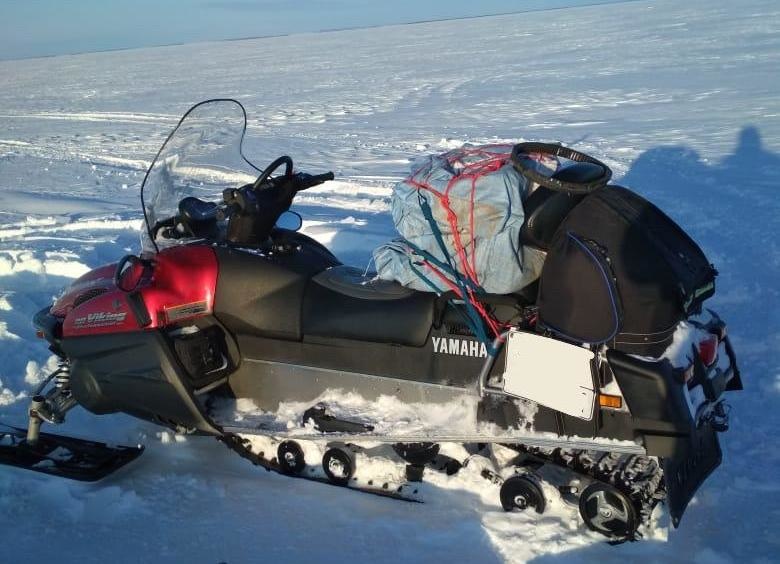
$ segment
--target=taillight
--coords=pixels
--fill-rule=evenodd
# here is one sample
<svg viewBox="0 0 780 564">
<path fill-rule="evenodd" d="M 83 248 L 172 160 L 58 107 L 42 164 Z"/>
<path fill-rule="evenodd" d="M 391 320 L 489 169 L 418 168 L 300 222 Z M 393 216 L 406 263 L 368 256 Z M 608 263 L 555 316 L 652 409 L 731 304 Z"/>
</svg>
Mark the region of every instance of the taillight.
<svg viewBox="0 0 780 564">
<path fill-rule="evenodd" d="M 700 359 L 705 366 L 711 366 L 716 359 L 719 341 L 717 335 L 711 335 L 701 340 L 698 344 L 698 351 Z"/>
</svg>

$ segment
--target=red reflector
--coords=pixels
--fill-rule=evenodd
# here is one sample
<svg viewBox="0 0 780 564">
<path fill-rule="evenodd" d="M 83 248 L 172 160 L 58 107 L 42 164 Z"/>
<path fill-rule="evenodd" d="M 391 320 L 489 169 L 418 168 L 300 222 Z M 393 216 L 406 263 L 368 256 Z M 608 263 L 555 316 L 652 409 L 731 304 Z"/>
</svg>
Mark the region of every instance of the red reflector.
<svg viewBox="0 0 780 564">
<path fill-rule="evenodd" d="M 36 337 L 42 339 L 46 338 L 45 337 L 45 335 L 43 331 L 41 330 L 37 330 L 36 333 Z"/>
<path fill-rule="evenodd" d="M 717 354 L 718 342 L 718 336 L 712 335 L 699 342 L 698 347 L 699 355 L 704 365 L 709 366 L 714 362 Z"/>
</svg>

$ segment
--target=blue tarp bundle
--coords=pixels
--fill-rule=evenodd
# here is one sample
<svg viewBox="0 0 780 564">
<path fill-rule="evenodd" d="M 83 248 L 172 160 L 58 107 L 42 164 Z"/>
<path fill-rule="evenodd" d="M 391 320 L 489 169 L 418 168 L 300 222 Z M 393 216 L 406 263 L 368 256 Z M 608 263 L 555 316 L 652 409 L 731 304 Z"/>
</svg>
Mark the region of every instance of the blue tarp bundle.
<svg viewBox="0 0 780 564">
<path fill-rule="evenodd" d="M 394 187 L 392 201 L 393 220 L 401 237 L 376 249 L 374 259 L 379 276 L 418 290 L 444 292 L 461 283 L 472 284 L 475 290 L 495 294 L 506 294 L 515 292 L 532 282 L 539 276 L 544 255 L 537 250 L 520 246 L 519 235 L 524 218 L 523 202 L 531 188 L 530 183 L 513 168 L 510 162 L 512 145 L 465 146 L 440 155 L 429 156 L 413 164 L 411 175 Z M 557 160 L 538 157 L 538 170 L 550 175 L 557 167 Z"/>
</svg>

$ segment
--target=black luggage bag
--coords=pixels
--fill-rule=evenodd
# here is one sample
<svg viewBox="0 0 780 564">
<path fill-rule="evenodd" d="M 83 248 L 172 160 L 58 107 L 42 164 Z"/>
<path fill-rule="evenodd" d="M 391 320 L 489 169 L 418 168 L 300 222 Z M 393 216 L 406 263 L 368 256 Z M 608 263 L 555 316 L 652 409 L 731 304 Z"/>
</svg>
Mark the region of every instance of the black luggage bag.
<svg viewBox="0 0 780 564">
<path fill-rule="evenodd" d="M 607 186 L 590 193 L 568 215 L 555 233 L 541 276 L 538 300 L 540 325 L 564 338 L 578 343 L 605 344 L 628 353 L 657 357 L 671 344 L 674 331 L 679 321 L 701 310 L 701 303 L 714 293 L 715 270 L 696 243 L 672 220 L 655 206 L 637 194 L 618 186 Z"/>
</svg>

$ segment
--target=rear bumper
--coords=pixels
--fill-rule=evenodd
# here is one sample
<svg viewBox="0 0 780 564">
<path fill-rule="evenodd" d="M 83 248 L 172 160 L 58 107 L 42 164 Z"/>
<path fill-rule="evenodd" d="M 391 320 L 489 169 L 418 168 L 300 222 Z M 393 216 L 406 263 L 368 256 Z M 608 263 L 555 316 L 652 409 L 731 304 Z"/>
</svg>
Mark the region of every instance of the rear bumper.
<svg viewBox="0 0 780 564">
<path fill-rule="evenodd" d="M 686 386 L 684 371 L 673 367 L 666 361 L 648 362 L 615 351 L 608 354 L 610 364 L 628 405 L 637 438 L 641 438 L 649 455 L 659 457 L 662 461 L 666 491 L 666 501 L 674 527 L 678 525 L 689 502 L 710 474 L 721 464 L 722 456 L 718 434 L 728 429 L 728 410 L 724 402 L 724 392 L 743 389 L 734 351 L 728 338 L 724 335 L 720 343 L 718 360 L 707 368 L 695 352 L 693 362 L 693 375 Z"/>
<path fill-rule="evenodd" d="M 718 359 L 710 366 L 706 367 L 695 350 L 693 356 L 693 378 L 683 387 L 693 425 L 687 440 L 679 440 L 672 456 L 665 458 L 663 463 L 668 505 L 673 524 L 677 526 L 688 504 L 698 489 L 708 477 L 721 463 L 722 457 L 718 434 L 728 429 L 728 407 L 724 400 L 724 392 L 742 390 L 743 386 L 734 351 L 728 338 L 724 333 L 719 345 Z"/>
</svg>

